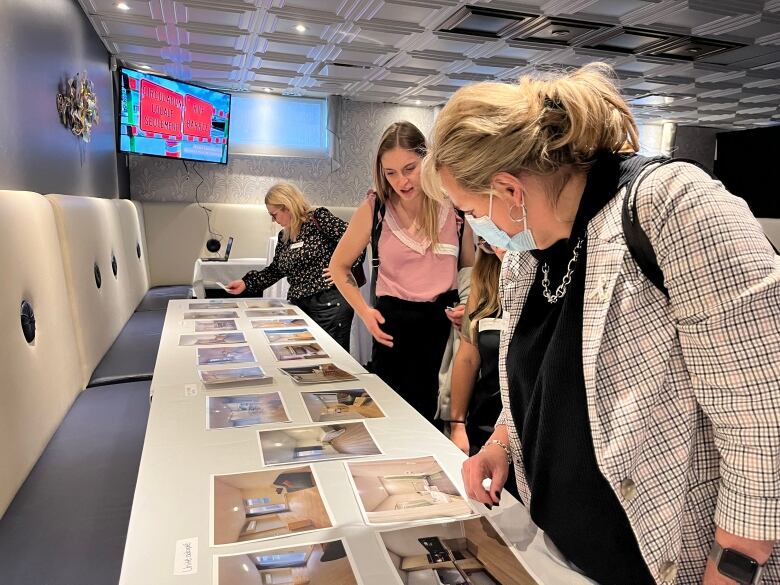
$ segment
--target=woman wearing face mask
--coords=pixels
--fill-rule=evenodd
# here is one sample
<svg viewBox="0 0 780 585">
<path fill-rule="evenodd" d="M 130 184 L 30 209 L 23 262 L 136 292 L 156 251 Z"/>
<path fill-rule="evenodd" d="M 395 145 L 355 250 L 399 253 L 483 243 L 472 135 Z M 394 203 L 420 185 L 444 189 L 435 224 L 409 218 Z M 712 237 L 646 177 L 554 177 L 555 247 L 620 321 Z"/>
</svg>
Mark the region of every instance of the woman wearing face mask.
<svg viewBox="0 0 780 585">
<path fill-rule="evenodd" d="M 473 246 L 460 247 L 459 218 L 449 202 L 440 203 L 426 195 L 420 187 L 420 163 L 425 151 L 425 140 L 418 128 L 407 122 L 399 122 L 390 126 L 382 136 L 376 156 L 374 170 L 375 192 L 371 192 L 355 213 L 331 260 L 331 274 L 336 285 L 364 323 L 374 339 L 371 369 L 428 420 L 433 421 L 437 409 L 438 372 L 452 323 L 459 324 L 464 308 L 447 310 L 459 302 L 456 284 L 458 267 L 472 264 Z M 380 218 L 382 227 L 378 242 L 380 264 L 376 285 L 376 307 L 370 307 L 365 301 L 350 274 L 350 267 L 372 238 L 373 214 L 380 214 L 383 205 L 385 214 Z M 463 226 L 462 241 L 472 242 L 471 232 Z"/>
<path fill-rule="evenodd" d="M 347 228 L 347 223 L 336 217 L 325 207 L 313 208 L 293 184 L 282 182 L 271 187 L 265 195 L 265 204 L 272 219 L 282 227 L 271 264 L 259 271 L 251 270 L 241 279 L 227 284 L 227 290 L 232 294 L 239 294 L 246 291 L 255 296 L 260 296 L 264 290 L 286 276 L 289 283 L 288 300 L 298 306 L 349 352 L 353 310 L 330 281 L 327 269 L 332 253 Z M 363 255 L 356 257 L 355 265 L 362 264 Z"/>
<path fill-rule="evenodd" d="M 741 583 L 780 582 L 780 555 L 771 553 L 780 528 L 780 263 L 746 205 L 700 169 L 687 163 L 662 164 L 638 156 L 637 127 L 607 65 L 594 63 L 577 71 L 543 79 L 522 78 L 518 84 L 484 83 L 458 90 L 437 118 L 426 168 L 426 183 L 438 184 L 487 242 L 509 249 L 502 266 L 500 296 L 508 321 L 499 359 L 503 411 L 485 448 L 463 465 L 467 495 L 486 504 L 495 504 L 513 460 L 519 491 L 534 520 L 574 565 L 599 584 L 710 584 Z M 662 285 L 639 249 L 654 253 Z M 647 239 L 638 245 L 637 224 Z"/>
</svg>

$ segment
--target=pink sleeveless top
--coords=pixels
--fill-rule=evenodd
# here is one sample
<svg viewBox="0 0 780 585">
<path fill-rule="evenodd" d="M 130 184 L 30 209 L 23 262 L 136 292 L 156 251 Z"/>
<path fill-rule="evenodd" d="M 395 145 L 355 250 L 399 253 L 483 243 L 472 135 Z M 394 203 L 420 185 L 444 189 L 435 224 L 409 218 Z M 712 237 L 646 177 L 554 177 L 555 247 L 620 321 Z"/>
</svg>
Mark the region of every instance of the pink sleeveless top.
<svg viewBox="0 0 780 585">
<path fill-rule="evenodd" d="M 376 296 L 390 296 L 410 301 L 421 302 L 429 302 L 434 300 L 441 294 L 457 287 L 457 278 L 459 254 L 458 224 L 460 220 L 449 202 L 443 203 L 439 216 L 439 242 L 433 250 L 428 239 L 420 239 L 419 235 L 414 236 L 401 227 L 398 214 L 391 202 L 387 202 L 379 243 L 379 254 L 381 262 L 376 289 Z M 369 200 L 373 206 L 376 196 L 371 194 Z"/>
</svg>

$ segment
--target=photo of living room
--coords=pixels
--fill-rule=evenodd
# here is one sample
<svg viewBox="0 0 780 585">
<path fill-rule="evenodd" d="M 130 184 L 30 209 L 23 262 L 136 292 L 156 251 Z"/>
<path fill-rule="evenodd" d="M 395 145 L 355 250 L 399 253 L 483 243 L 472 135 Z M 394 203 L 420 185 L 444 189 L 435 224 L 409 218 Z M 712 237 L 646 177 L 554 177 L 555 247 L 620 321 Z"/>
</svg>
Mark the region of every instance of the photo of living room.
<svg viewBox="0 0 780 585">
<path fill-rule="evenodd" d="M 363 422 L 342 424 L 320 425 L 286 429 L 258 431 L 261 455 L 265 466 L 294 463 L 311 462 L 382 454 Z"/>
<path fill-rule="evenodd" d="M 432 519 L 461 518 L 473 515 L 473 511 L 434 457 L 426 456 L 417 458 L 345 463 L 355 488 L 364 518 L 368 524 L 384 524 Z"/>
<path fill-rule="evenodd" d="M 212 476 L 213 487 L 212 545 L 220 545 L 259 540 L 301 533 L 332 527 L 332 522 L 319 489 L 317 480 L 311 467 L 307 465 L 281 469 Z"/>
<path fill-rule="evenodd" d="M 341 390 L 309 391 L 300 393 L 306 406 L 308 414 L 313 422 L 320 422 L 337 421 L 372 418 L 379 418 L 385 416 L 370 394 L 365 389 Z"/>
<path fill-rule="evenodd" d="M 207 396 L 208 424 L 208 429 L 237 428 L 262 424 L 289 422 L 289 417 L 286 411 L 281 396 L 276 392 L 262 394 L 249 394 L 234 396 Z"/>
<path fill-rule="evenodd" d="M 288 548 L 257 551 L 243 554 L 216 557 L 215 570 L 217 578 L 216 585 L 261 585 L 270 584 L 313 585 L 359 585 L 345 544 L 341 539 L 317 544 L 306 544 Z"/>
<path fill-rule="evenodd" d="M 430 585 L 536 585 L 537 581 L 533 579 L 502 537 L 484 516 L 463 521 L 415 527 L 377 533 L 387 552 L 390 560 L 397 572 L 399 584 Z"/>
</svg>

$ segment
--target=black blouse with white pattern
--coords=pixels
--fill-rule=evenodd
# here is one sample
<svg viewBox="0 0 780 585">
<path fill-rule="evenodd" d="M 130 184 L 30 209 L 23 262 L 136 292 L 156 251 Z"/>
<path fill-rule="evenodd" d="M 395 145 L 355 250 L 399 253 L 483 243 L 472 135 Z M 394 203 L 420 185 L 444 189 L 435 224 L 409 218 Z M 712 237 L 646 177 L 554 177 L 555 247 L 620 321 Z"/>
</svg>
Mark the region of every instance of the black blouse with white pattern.
<svg viewBox="0 0 780 585">
<path fill-rule="evenodd" d="M 334 250 L 347 227 L 347 223 L 333 215 L 327 208 L 319 207 L 313 211 L 309 217 L 302 225 L 297 240 L 284 242 L 283 231 L 279 233 L 278 240 L 273 259 L 270 265 L 259 271 L 251 270 L 242 278 L 250 295 L 261 295 L 262 291 L 286 276 L 290 285 L 288 297 L 291 301 L 307 297 L 334 286 L 326 283 L 323 276 L 323 271 L 328 265 Z M 362 263 L 364 254 L 355 263 Z"/>
</svg>

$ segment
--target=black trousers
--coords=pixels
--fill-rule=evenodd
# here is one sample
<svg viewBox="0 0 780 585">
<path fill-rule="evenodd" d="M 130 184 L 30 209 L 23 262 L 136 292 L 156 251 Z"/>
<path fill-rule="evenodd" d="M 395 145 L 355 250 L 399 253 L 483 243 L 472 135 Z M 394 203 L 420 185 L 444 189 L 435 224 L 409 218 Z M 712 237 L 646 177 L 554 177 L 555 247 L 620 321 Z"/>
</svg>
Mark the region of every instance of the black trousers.
<svg viewBox="0 0 780 585">
<path fill-rule="evenodd" d="M 393 337 L 393 348 L 374 342 L 370 369 L 429 421 L 433 423 L 438 403 L 438 375 L 452 324 L 446 316 L 445 307 L 459 301 L 457 291 L 453 290 L 439 296 L 434 302 L 413 302 L 387 296 L 378 297 L 375 307 L 385 319 L 385 324 L 379 327 Z"/>
<path fill-rule="evenodd" d="M 310 296 L 290 301 L 299 307 L 321 327 L 338 343 L 348 351 L 350 350 L 350 338 L 351 328 L 354 312 L 352 308 L 345 300 L 339 291 L 335 287 L 318 292 Z"/>
</svg>

